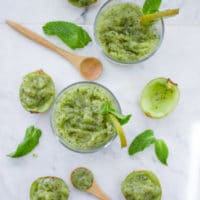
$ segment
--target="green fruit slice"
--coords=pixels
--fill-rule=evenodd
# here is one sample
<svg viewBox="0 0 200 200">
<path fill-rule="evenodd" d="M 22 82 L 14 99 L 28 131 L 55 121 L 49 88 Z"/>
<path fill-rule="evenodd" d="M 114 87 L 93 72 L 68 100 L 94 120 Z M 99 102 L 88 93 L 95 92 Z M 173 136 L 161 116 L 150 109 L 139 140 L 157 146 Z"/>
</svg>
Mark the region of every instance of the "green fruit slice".
<svg viewBox="0 0 200 200">
<path fill-rule="evenodd" d="M 22 105 L 24 109 L 32 113 L 42 113 L 48 110 L 52 104 L 54 100 L 55 96 L 55 88 L 54 83 L 50 76 L 41 70 L 39 70 L 28 74 L 24 76 L 23 81 L 20 87 L 19 94 L 20 100 Z"/>
<path fill-rule="evenodd" d="M 123 129 L 121 125 L 115 116 L 111 114 L 109 114 L 109 116 L 113 125 L 115 128 L 120 140 L 121 146 L 121 148 L 123 148 L 127 146 L 127 142 L 125 134 Z"/>
<path fill-rule="evenodd" d="M 180 94 L 177 84 L 166 78 L 158 78 L 149 82 L 145 87 L 142 93 L 140 101 L 140 106 L 142 110 L 148 117 L 153 118 L 162 118 L 166 116 L 174 110 L 178 103 Z"/>
<path fill-rule="evenodd" d="M 30 200 L 67 200 L 69 196 L 69 192 L 70 194 L 68 187 L 65 182 L 61 179 L 57 177 L 53 177 L 47 176 L 49 177 L 41 177 L 35 180 L 32 184 L 30 190 Z"/>
<path fill-rule="evenodd" d="M 171 17 L 176 15 L 179 14 L 179 9 L 171 9 L 167 10 L 161 11 L 155 13 L 144 15 L 140 18 L 140 23 L 144 25 L 149 23 L 155 20 L 162 19 L 160 18 L 167 17 Z"/>
<path fill-rule="evenodd" d="M 121 190 L 126 200 L 151 200 L 161 200 L 162 192 L 161 186 L 159 180 L 153 172 L 149 171 L 134 171 L 128 175 L 122 183 L 121 186 Z"/>
<path fill-rule="evenodd" d="M 96 0 L 68 0 L 71 4 L 77 7 L 86 7 L 91 5 L 92 4 L 96 3 L 98 1 Z"/>
</svg>

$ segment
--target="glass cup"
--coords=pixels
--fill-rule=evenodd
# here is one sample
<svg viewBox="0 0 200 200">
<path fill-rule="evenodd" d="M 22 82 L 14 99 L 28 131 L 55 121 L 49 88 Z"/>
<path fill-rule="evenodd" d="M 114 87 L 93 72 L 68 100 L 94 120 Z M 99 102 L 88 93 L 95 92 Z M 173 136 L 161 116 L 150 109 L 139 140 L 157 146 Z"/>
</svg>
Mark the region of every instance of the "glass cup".
<svg viewBox="0 0 200 200">
<path fill-rule="evenodd" d="M 164 24 L 163 19 L 158 20 L 155 22 L 153 24 L 159 36 L 159 41 L 155 48 L 149 53 L 137 60 L 130 61 L 124 62 L 125 61 L 120 61 L 112 57 L 106 52 L 102 46 L 101 42 L 98 37 L 97 30 L 97 26 L 99 18 L 105 11 L 119 4 L 131 3 L 137 5 L 142 8 L 144 1 L 138 0 L 109 0 L 101 7 L 96 17 L 94 27 L 94 33 L 96 42 L 100 49 L 106 57 L 107 58 L 112 62 L 119 64 L 134 64 L 139 63 L 146 60 L 152 56 L 159 48 L 160 47 L 163 40 L 164 34 Z M 116 16 L 115 16 L 116 18 L 118 17 Z"/>
<path fill-rule="evenodd" d="M 121 113 L 121 109 L 120 105 L 118 101 L 112 92 L 108 89 L 102 85 L 94 82 L 84 81 L 82 82 L 78 82 L 70 85 L 61 91 L 56 98 L 56 100 L 55 100 L 51 114 L 51 118 L 50 119 L 51 125 L 53 132 L 58 138 L 61 143 L 66 147 L 71 150 L 80 153 L 90 153 L 95 152 L 106 147 L 116 138 L 117 134 L 117 133 L 113 135 L 113 136 L 110 140 L 95 148 L 89 149 L 80 149 L 75 148 L 71 145 L 66 143 L 62 137 L 60 136 L 63 134 L 59 134 L 58 129 L 54 121 L 54 113 L 56 109 L 57 105 L 57 104 L 62 96 L 71 89 L 85 84 L 86 85 L 89 87 L 91 86 L 89 85 L 94 85 L 102 90 L 104 90 L 110 98 L 110 99 L 113 103 L 117 109 L 119 113 Z"/>
</svg>

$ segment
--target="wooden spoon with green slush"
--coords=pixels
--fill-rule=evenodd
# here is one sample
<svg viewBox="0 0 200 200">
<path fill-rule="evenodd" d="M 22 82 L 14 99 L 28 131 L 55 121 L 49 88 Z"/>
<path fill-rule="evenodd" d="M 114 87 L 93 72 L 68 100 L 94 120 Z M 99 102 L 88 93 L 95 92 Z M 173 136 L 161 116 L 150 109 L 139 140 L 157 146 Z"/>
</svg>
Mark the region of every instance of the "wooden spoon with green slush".
<svg viewBox="0 0 200 200">
<path fill-rule="evenodd" d="M 87 80 L 96 80 L 101 74 L 103 69 L 102 64 L 97 58 L 93 57 L 86 57 L 73 54 L 62 49 L 58 47 L 44 38 L 28 29 L 24 27 L 19 24 L 9 20 L 6 20 L 6 23 L 11 27 L 25 36 L 34 41 L 54 51 L 59 54 L 65 58 L 75 66 L 83 77 Z"/>
<path fill-rule="evenodd" d="M 70 179 L 71 179 L 71 182 L 74 187 L 79 190 L 84 191 L 93 195 L 97 197 L 101 200 L 111 200 L 108 196 L 104 194 L 94 179 L 94 177 L 91 171 L 86 168 L 82 167 L 78 168 L 76 168 L 76 169 L 72 171 Z"/>
</svg>

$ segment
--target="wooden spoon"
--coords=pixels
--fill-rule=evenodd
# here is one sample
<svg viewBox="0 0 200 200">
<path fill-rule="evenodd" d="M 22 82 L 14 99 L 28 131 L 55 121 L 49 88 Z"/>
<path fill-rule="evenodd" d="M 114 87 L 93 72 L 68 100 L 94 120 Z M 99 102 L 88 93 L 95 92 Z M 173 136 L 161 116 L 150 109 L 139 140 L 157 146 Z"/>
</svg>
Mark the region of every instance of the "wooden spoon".
<svg viewBox="0 0 200 200">
<path fill-rule="evenodd" d="M 112 200 L 105 194 L 104 193 L 94 179 L 92 186 L 87 190 L 85 191 L 97 197 L 101 200 Z"/>
<path fill-rule="evenodd" d="M 102 64 L 97 58 L 93 57 L 86 57 L 73 54 L 62 49 L 58 47 L 52 43 L 45 39 L 39 35 L 26 28 L 15 22 L 8 20 L 6 20 L 6 23 L 11 27 L 25 36 L 34 41 L 56 52 L 67 59 L 70 62 L 76 67 L 84 78 L 88 80 L 94 80 L 98 78 L 101 74 L 103 69 Z"/>
<path fill-rule="evenodd" d="M 104 193 L 94 179 L 94 177 L 91 171 L 86 168 L 82 167 L 81 167 L 79 168 L 78 168 L 72 171 L 70 178 L 72 184 L 75 188 L 79 190 L 84 191 L 93 195 L 97 197 L 101 200 L 112 200 L 105 194 Z M 83 190 L 78 187 L 77 186 L 77 185 L 73 183 L 73 176 L 77 176 L 75 175 L 78 169 L 79 170 L 82 169 L 83 169 L 88 171 L 93 177 L 93 181 L 90 187 L 91 188 L 89 188 L 85 190 Z"/>
</svg>

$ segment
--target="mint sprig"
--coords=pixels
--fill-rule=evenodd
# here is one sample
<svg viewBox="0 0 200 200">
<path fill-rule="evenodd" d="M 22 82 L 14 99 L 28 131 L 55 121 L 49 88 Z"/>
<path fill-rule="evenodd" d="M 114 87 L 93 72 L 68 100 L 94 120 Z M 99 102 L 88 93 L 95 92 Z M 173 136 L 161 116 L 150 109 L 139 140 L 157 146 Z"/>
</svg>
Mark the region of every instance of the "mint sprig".
<svg viewBox="0 0 200 200">
<path fill-rule="evenodd" d="M 144 14 L 147 15 L 145 14 L 149 14 L 157 12 L 159 10 L 162 0 L 146 0 L 143 6 L 143 10 L 142 8 Z"/>
<path fill-rule="evenodd" d="M 132 116 L 131 114 L 127 115 L 119 114 L 121 113 L 117 112 L 115 108 L 113 108 L 113 106 L 109 103 L 107 103 L 103 105 L 100 112 L 101 114 L 106 115 L 104 114 L 109 114 L 109 113 L 115 116 L 121 125 L 123 125 L 127 124 Z"/>
<path fill-rule="evenodd" d="M 15 152 L 9 154 L 6 156 L 14 158 L 21 157 L 27 154 L 33 150 L 38 144 L 39 143 L 39 139 L 42 133 L 40 129 L 33 127 L 35 126 L 31 126 L 26 129 L 26 131 L 25 136 L 22 142 L 20 143 L 15 151 Z"/>
<path fill-rule="evenodd" d="M 169 153 L 169 151 L 167 145 L 164 141 L 165 140 L 160 139 L 156 139 L 152 130 L 145 130 L 145 131 L 135 137 L 135 138 L 130 145 L 128 149 L 128 153 L 129 155 L 133 155 L 137 153 L 142 151 L 151 145 L 154 144 L 155 153 L 158 159 L 162 164 L 167 165 L 167 161 Z"/>
</svg>

